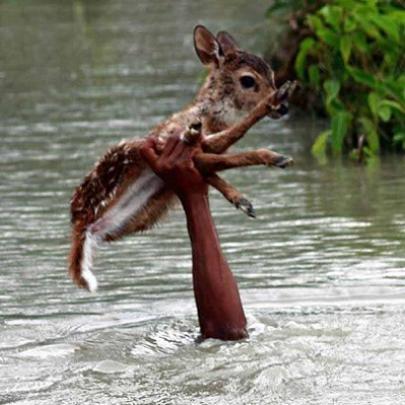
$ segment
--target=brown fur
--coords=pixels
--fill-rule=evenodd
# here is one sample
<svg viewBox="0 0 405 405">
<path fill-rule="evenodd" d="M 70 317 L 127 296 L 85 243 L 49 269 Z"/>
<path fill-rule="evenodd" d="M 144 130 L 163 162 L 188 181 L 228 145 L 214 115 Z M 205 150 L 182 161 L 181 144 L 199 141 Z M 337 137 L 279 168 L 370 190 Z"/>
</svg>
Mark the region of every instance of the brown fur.
<svg viewBox="0 0 405 405">
<path fill-rule="evenodd" d="M 177 198 L 171 190 L 165 188 L 149 199 L 148 203 L 145 206 L 138 214 L 131 219 L 123 229 L 113 235 L 109 235 L 105 238 L 108 241 L 118 240 L 124 236 L 132 233 L 145 231 L 150 229 L 169 212 L 167 211 L 176 204 Z"/>
<path fill-rule="evenodd" d="M 133 178 L 139 175 L 145 164 L 139 154 L 139 148 L 143 141 L 135 140 L 137 141 L 125 141 L 115 146 L 111 147 L 95 166 L 93 170 L 87 175 L 82 183 L 75 191 L 71 201 L 71 221 L 73 225 L 79 220 L 83 221 L 87 224 L 91 223 L 98 219 L 106 210 L 112 206 L 114 200 L 125 190 L 127 183 L 125 179 Z"/>
<path fill-rule="evenodd" d="M 194 33 L 196 51 L 202 61 L 209 69 L 208 77 L 198 93 L 193 103 L 154 128 L 148 135 L 156 138 L 160 150 L 169 136 L 181 134 L 196 122 L 202 122 L 203 151 L 214 153 L 222 153 L 232 144 L 242 137 L 250 127 L 263 117 L 276 111 L 280 104 L 277 98 L 271 69 L 261 58 L 240 50 L 231 36 L 223 31 L 215 38 L 205 27 L 197 26 Z M 140 176 L 146 165 L 139 153 L 143 140 L 135 140 L 124 141 L 113 147 L 105 154 L 75 191 L 71 202 L 72 244 L 69 262 L 69 272 L 72 279 L 79 287 L 88 287 L 81 275 L 81 264 L 86 230 L 118 203 L 119 199 L 128 188 Z M 209 155 L 200 157 L 198 164 L 201 171 L 207 175 L 207 181 L 216 188 L 231 202 L 238 207 L 247 201 L 234 187 L 212 172 L 216 170 L 253 164 L 276 164 L 282 156 L 270 151 L 265 159 L 262 150 L 216 159 Z M 112 241 L 132 233 L 143 231 L 152 228 L 177 200 L 172 191 L 163 188 L 148 200 L 144 207 L 124 224 L 116 233 L 104 235 L 104 241 Z M 242 88 L 241 78 L 247 75 L 254 78 L 256 84 L 250 89 Z"/>
</svg>

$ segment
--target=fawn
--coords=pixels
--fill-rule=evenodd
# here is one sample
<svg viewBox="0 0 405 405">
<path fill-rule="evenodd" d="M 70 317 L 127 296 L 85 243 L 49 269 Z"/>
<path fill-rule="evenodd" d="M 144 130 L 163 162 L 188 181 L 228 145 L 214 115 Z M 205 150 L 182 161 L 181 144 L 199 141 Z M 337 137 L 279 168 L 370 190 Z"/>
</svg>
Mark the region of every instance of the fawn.
<svg viewBox="0 0 405 405">
<path fill-rule="evenodd" d="M 231 35 L 223 31 L 215 36 L 203 26 L 199 25 L 194 28 L 194 46 L 201 63 L 209 68 L 209 73 L 193 102 L 185 108 L 151 130 L 147 137 L 155 137 L 157 145 L 163 145 L 169 136 L 181 136 L 184 141 L 190 142 L 196 134 L 201 134 L 202 153 L 195 156 L 194 162 L 209 184 L 221 192 L 225 198 L 250 216 L 254 216 L 253 206 L 233 186 L 218 176 L 215 172 L 232 168 L 253 165 L 264 165 L 284 168 L 291 163 L 292 159 L 266 149 L 226 155 L 222 154 L 234 143 L 243 136 L 250 127 L 265 116 L 277 118 L 287 113 L 287 100 L 295 85 L 288 82 L 277 90 L 274 81 L 274 75 L 268 64 L 259 57 L 241 50 Z M 97 290 L 97 281 L 91 270 L 93 252 L 98 242 L 115 240 L 132 233 L 150 229 L 168 210 L 176 200 L 175 195 L 145 163 L 139 152 L 145 139 L 124 140 L 109 150 L 97 163 L 74 193 L 71 203 L 72 243 L 69 261 L 69 275 L 77 286 L 93 291 Z"/>
</svg>

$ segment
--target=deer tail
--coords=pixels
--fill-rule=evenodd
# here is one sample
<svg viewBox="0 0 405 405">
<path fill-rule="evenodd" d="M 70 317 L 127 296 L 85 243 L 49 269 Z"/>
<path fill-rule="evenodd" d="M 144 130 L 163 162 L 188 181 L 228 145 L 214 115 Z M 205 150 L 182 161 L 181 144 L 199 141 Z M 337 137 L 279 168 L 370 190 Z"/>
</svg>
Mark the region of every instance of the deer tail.
<svg viewBox="0 0 405 405">
<path fill-rule="evenodd" d="M 69 274 L 71 279 L 78 287 L 86 289 L 91 292 L 96 292 L 98 285 L 97 280 L 92 271 L 92 268 L 94 252 L 98 243 L 98 237 L 94 234 L 85 226 L 76 223 L 73 228 L 71 250 L 69 258 Z"/>
</svg>

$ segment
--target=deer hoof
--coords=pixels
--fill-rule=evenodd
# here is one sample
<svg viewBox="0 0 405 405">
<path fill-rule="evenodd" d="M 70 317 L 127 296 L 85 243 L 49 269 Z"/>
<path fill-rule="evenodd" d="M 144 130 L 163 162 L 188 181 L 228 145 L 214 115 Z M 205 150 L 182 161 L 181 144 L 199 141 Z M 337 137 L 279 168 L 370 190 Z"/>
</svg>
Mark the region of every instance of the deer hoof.
<svg viewBox="0 0 405 405">
<path fill-rule="evenodd" d="M 239 209 L 252 218 L 256 218 L 255 210 L 254 210 L 253 206 L 250 202 L 250 201 L 245 198 L 241 198 L 235 203 L 235 207 L 238 209 Z"/>
<path fill-rule="evenodd" d="M 286 83 L 276 91 L 275 98 L 277 103 L 281 103 L 288 100 L 290 90 L 291 82 L 286 82 Z"/>
<path fill-rule="evenodd" d="M 295 90 L 299 84 L 295 81 L 291 82 L 292 81 L 286 81 L 276 92 L 276 102 L 281 103 L 287 100 L 292 94 Z"/>
<path fill-rule="evenodd" d="M 294 162 L 292 158 L 287 156 L 281 155 L 277 158 L 277 159 L 274 165 L 275 166 L 284 169 L 289 166 L 292 166 Z"/>
</svg>

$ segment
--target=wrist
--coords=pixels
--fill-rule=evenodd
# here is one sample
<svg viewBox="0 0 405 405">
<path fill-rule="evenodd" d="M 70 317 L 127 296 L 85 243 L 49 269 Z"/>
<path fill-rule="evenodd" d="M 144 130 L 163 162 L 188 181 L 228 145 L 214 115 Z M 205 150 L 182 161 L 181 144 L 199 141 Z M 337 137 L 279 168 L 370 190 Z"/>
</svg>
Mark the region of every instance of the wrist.
<svg viewBox="0 0 405 405">
<path fill-rule="evenodd" d="M 202 205 L 208 205 L 208 188 L 203 190 L 189 190 L 182 192 L 178 192 L 177 195 L 181 202 L 186 213 L 190 212 L 198 207 Z"/>
</svg>

